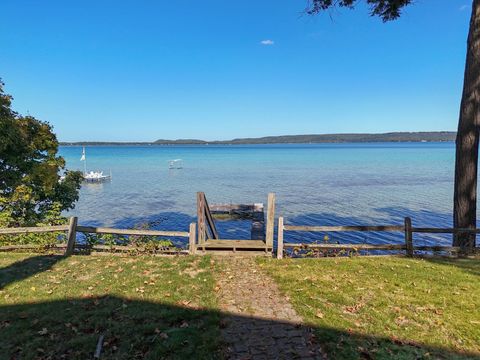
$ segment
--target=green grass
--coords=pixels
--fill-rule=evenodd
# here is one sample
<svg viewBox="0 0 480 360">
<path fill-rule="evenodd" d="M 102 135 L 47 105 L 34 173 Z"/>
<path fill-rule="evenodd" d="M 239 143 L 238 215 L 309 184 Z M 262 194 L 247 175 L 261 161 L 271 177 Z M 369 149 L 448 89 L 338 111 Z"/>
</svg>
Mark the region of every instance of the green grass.
<svg viewBox="0 0 480 360">
<path fill-rule="evenodd" d="M 350 258 L 322 259 L 288 259 L 280 261 L 259 258 L 259 263 L 277 282 L 280 288 L 289 298 L 299 314 L 316 328 L 317 337 L 331 358 L 352 359 L 360 358 L 389 359 L 446 358 L 480 358 L 480 260 L 426 260 L 389 257 L 373 258 Z"/>
<path fill-rule="evenodd" d="M 216 303 L 212 270 L 217 265 L 208 257 L 162 257 L 138 256 L 134 257 L 104 256 L 76 256 L 68 258 L 49 255 L 29 255 L 3 252 L 0 257 L 0 359 L 61 359 L 91 359 L 100 335 L 105 335 L 101 359 L 212 358 L 219 348 L 219 314 L 215 311 Z"/>
</svg>

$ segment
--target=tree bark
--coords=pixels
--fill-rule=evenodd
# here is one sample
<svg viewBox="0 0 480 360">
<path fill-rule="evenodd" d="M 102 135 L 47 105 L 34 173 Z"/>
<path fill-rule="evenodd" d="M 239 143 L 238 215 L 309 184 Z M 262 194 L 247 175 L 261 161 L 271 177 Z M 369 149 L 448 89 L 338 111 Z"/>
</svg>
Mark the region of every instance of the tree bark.
<svg viewBox="0 0 480 360">
<path fill-rule="evenodd" d="M 463 228 L 476 228 L 478 153 L 479 143 L 480 107 L 480 0 L 473 0 L 468 40 L 463 92 L 462 96 L 456 144 L 455 180 L 454 191 L 454 227 Z M 463 253 L 471 253 L 475 247 L 476 235 L 471 233 L 459 233 L 454 235 L 453 246 L 460 246 Z"/>
</svg>

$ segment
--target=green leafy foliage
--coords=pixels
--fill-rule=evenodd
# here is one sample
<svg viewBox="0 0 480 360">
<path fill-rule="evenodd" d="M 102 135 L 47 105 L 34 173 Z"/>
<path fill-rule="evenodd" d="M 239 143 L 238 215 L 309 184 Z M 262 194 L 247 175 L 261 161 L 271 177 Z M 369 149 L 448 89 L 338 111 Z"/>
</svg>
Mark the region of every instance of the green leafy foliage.
<svg viewBox="0 0 480 360">
<path fill-rule="evenodd" d="M 384 21 L 388 21 L 397 19 L 400 16 L 402 8 L 412 3 L 412 0 L 364 0 L 370 7 L 371 15 L 380 17 Z M 336 6 L 349 8 L 352 9 L 356 6 L 359 0 L 311 0 L 307 9 L 306 12 L 311 15 L 316 14 L 322 11 L 332 8 Z"/>
<path fill-rule="evenodd" d="M 61 216 L 61 212 L 73 208 L 78 196 L 82 176 L 80 172 L 65 170 L 65 160 L 57 155 L 58 149 L 58 141 L 50 125 L 31 116 L 22 116 L 12 110 L 11 105 L 12 97 L 4 93 L 2 81 L 0 84 L 0 227 L 10 227 L 48 225 L 58 225 L 66 222 Z M 42 236 L 36 235 L 32 237 L 40 242 L 48 240 L 53 242 L 56 238 L 56 234 Z M 14 238 L 20 242 L 32 236 L 19 236 Z M 0 242 L 12 241 L 13 237 L 1 237 Z M 60 172 L 64 172 L 64 179 L 60 178 Z"/>
</svg>

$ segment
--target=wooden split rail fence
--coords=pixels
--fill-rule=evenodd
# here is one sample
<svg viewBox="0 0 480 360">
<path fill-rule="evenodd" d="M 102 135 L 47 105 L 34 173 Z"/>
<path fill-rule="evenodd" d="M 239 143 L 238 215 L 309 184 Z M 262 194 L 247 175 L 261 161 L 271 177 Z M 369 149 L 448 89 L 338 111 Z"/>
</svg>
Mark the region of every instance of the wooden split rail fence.
<svg viewBox="0 0 480 360">
<path fill-rule="evenodd" d="M 196 224 L 191 222 L 188 232 L 184 231 L 164 231 L 136 229 L 125 229 L 101 227 L 94 227 L 78 225 L 78 217 L 70 217 L 68 225 L 36 227 L 6 228 L 0 228 L 0 235 L 15 235 L 31 233 L 43 233 L 66 232 L 67 244 L 56 246 L 58 248 L 65 248 L 65 255 L 72 255 L 76 247 L 78 248 L 87 247 L 75 243 L 78 232 L 84 233 L 109 234 L 131 236 L 151 236 L 174 237 L 184 237 L 189 239 L 189 252 L 192 253 L 192 248 L 195 244 L 196 234 Z M 132 246 L 93 245 L 88 249 L 97 250 L 104 250 L 127 251 L 138 249 L 138 247 Z M 33 247 L 30 245 L 14 245 L 10 246 L 0 246 L 0 250 L 12 250 Z"/>
<path fill-rule="evenodd" d="M 248 240 L 220 239 L 215 223 L 204 193 L 197 193 L 198 240 L 197 236 L 197 223 L 191 223 L 188 231 L 167 231 L 94 227 L 78 225 L 78 217 L 71 217 L 68 225 L 36 227 L 0 228 L 0 235 L 13 235 L 33 233 L 45 233 L 66 232 L 67 244 L 56 245 L 55 248 L 64 249 L 66 255 L 72 255 L 76 249 L 87 248 L 93 250 L 133 251 L 140 247 L 128 245 L 122 246 L 98 245 L 88 246 L 76 243 L 77 233 L 113 234 L 117 235 L 136 236 L 184 237 L 189 239 L 188 253 L 195 254 L 198 249 L 234 249 L 262 250 L 266 252 L 273 251 L 275 208 L 275 194 L 269 194 L 266 221 L 263 212 L 263 204 L 245 205 L 217 205 L 211 206 L 218 212 L 249 212 L 253 214 L 252 239 Z M 405 251 L 407 256 L 413 256 L 415 251 L 454 252 L 459 252 L 461 248 L 452 246 L 415 246 L 413 237 L 414 233 L 448 234 L 461 233 L 480 233 L 480 228 L 439 228 L 413 227 L 410 217 L 406 217 L 403 225 L 365 226 L 309 226 L 287 225 L 283 217 L 278 217 L 277 259 L 283 257 L 284 249 L 291 248 L 307 248 L 321 250 L 388 250 Z M 284 235 L 285 231 L 293 232 L 404 232 L 404 244 L 375 244 L 289 243 L 284 241 Z M 0 246 L 0 250 L 33 249 L 35 245 L 11 245 Z"/>
<path fill-rule="evenodd" d="M 278 218 L 278 233 L 277 258 L 281 259 L 285 248 L 306 248 L 324 250 L 330 250 L 334 249 L 343 250 L 392 250 L 405 251 L 407 256 L 413 256 L 415 250 L 420 251 L 442 251 L 459 252 L 461 248 L 450 246 L 414 246 L 413 237 L 413 233 L 473 233 L 477 234 L 480 233 L 480 229 L 454 228 L 437 228 L 415 227 L 412 226 L 411 218 L 406 217 L 403 225 L 367 226 L 307 226 L 285 225 L 283 216 Z M 339 244 L 326 243 L 322 244 L 300 243 L 288 243 L 284 242 L 284 231 L 312 232 L 403 232 L 405 239 L 404 244 Z"/>
</svg>

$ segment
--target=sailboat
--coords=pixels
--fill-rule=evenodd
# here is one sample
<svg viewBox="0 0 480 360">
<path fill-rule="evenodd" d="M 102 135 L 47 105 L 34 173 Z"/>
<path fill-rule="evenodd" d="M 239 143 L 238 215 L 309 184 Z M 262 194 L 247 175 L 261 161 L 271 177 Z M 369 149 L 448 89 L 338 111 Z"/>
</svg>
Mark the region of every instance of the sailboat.
<svg viewBox="0 0 480 360">
<path fill-rule="evenodd" d="M 80 160 L 84 162 L 84 166 L 83 179 L 85 182 L 96 183 L 107 181 L 111 180 L 111 171 L 109 175 L 107 175 L 103 174 L 103 171 L 91 171 L 87 172 L 87 168 L 86 155 L 85 147 L 83 147 L 82 152 L 82 154 Z"/>
</svg>

